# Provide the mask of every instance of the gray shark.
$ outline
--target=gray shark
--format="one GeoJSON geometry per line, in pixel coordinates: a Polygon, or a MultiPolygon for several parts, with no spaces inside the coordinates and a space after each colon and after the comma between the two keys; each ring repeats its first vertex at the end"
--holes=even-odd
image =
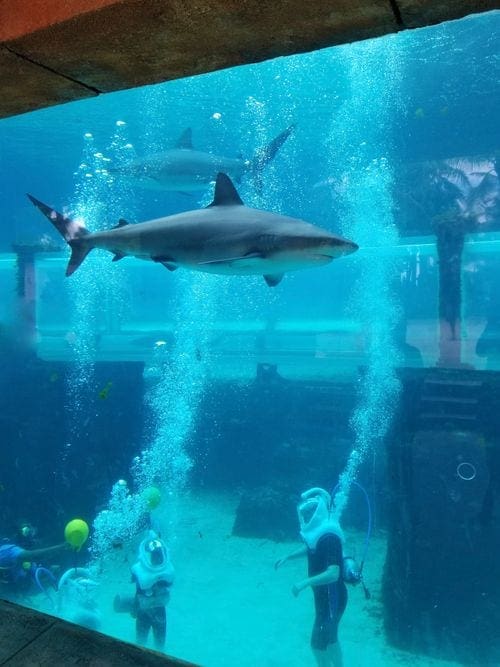
{"type": "Polygon", "coordinates": [[[133,184],[144,188],[163,191],[192,192],[203,190],[208,184],[214,181],[219,172],[226,173],[238,181],[247,173],[259,178],[263,169],[275,156],[294,129],[294,125],[291,125],[276,137],[250,160],[239,158],[231,158],[201,151],[195,150],[192,143],[192,133],[190,128],[184,131],[175,148],[143,158],[132,160],[122,166],[107,168],[110,173],[133,184]]]}
{"type": "Polygon", "coordinates": [[[172,271],[180,267],[208,273],[236,275],[262,274],[269,286],[277,286],[285,272],[324,265],[336,258],[357,251],[358,245],[302,220],[244,206],[229,176],[220,172],[216,178],[214,200],[208,207],[135,224],[120,220],[116,228],[90,234],[82,223],[69,219],[30,195],[29,199],[51,222],[71,247],[71,255],[66,272],[67,277],[74,272],[93,248],[106,249],[114,254],[113,262],[129,255],[159,263],[172,271]]]}

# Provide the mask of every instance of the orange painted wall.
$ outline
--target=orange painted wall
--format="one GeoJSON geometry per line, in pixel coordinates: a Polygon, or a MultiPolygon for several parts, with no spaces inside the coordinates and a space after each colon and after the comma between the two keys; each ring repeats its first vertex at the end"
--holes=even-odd
{"type": "Polygon", "coordinates": [[[21,36],[49,26],[72,18],[77,15],[97,10],[113,4],[121,4],[121,0],[0,0],[0,42],[15,39],[21,36]]]}

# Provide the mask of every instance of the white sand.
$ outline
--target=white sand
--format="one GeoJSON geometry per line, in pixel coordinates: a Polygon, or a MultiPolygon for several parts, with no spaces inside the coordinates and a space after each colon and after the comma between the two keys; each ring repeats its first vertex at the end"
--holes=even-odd
{"type": "MultiPolygon", "coordinates": [[[[220,667],[237,665],[241,667],[315,667],[309,643],[313,617],[312,593],[305,589],[297,599],[291,593],[291,585],[306,575],[306,560],[290,561],[277,571],[273,567],[275,560],[298,548],[299,543],[275,543],[268,540],[231,537],[237,498],[213,496],[187,498],[182,518],[175,522],[175,536],[170,542],[172,560],[176,570],[176,578],[168,611],[167,653],[206,667],[220,667]]],[[[380,592],[385,546],[383,535],[373,535],[363,575],[373,597],[366,601],[361,587],[349,587],[349,604],[341,622],[339,634],[343,650],[345,667],[387,667],[392,665],[439,666],[453,667],[456,663],[445,662],[396,650],[387,644],[384,635],[380,592]]],[[[101,578],[99,601],[103,617],[102,631],[128,641],[134,641],[135,632],[134,621],[128,614],[117,614],[112,611],[112,600],[116,593],[133,594],[134,588],[130,581],[130,566],[136,557],[134,550],[116,551],[105,566],[101,578]]],[[[362,552],[364,536],[354,533],[351,537],[358,554],[362,552]]],[[[158,517],[160,525],[167,525],[160,513],[158,517]]]]}

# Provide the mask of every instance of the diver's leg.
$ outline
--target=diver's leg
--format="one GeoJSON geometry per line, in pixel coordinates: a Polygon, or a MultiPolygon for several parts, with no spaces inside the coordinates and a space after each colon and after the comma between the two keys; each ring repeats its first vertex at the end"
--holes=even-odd
{"type": "Polygon", "coordinates": [[[146,611],[140,610],[137,610],[136,623],[136,644],[146,645],[149,631],[151,624],[149,615],[146,611]]]}
{"type": "Polygon", "coordinates": [[[156,650],[163,650],[165,645],[166,635],[166,607],[156,607],[151,610],[152,624],[155,646],[156,650]]]}
{"type": "Polygon", "coordinates": [[[313,649],[313,653],[317,666],[318,667],[330,667],[330,663],[328,662],[328,658],[327,651],[322,649],[313,649]]]}
{"type": "Polygon", "coordinates": [[[328,663],[333,667],[343,667],[343,656],[341,646],[338,641],[333,644],[329,645],[328,649],[330,662],[328,663]]]}
{"type": "Polygon", "coordinates": [[[326,650],[313,649],[313,653],[318,667],[343,667],[343,658],[340,643],[336,642],[335,644],[330,644],[326,650]]]}
{"type": "Polygon", "coordinates": [[[329,639],[328,632],[328,625],[320,618],[316,617],[311,636],[311,646],[316,663],[318,667],[329,667],[327,648],[329,639]]]}

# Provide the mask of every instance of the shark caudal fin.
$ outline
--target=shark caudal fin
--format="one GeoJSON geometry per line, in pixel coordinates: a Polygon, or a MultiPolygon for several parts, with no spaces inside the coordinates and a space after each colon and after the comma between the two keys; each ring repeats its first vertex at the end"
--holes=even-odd
{"type": "Polygon", "coordinates": [[[86,237],[90,234],[82,223],[72,220],[66,216],[64,216],[29,194],[26,194],[30,200],[53,225],[70,246],[71,250],[71,256],[66,271],[66,276],[73,274],[83,261],[93,247],[86,237]]]}
{"type": "Polygon", "coordinates": [[[262,171],[274,158],[290,135],[295,130],[296,125],[292,124],[272,140],[268,145],[257,151],[257,152],[251,162],[251,169],[258,182],[260,180],[262,171]]]}

